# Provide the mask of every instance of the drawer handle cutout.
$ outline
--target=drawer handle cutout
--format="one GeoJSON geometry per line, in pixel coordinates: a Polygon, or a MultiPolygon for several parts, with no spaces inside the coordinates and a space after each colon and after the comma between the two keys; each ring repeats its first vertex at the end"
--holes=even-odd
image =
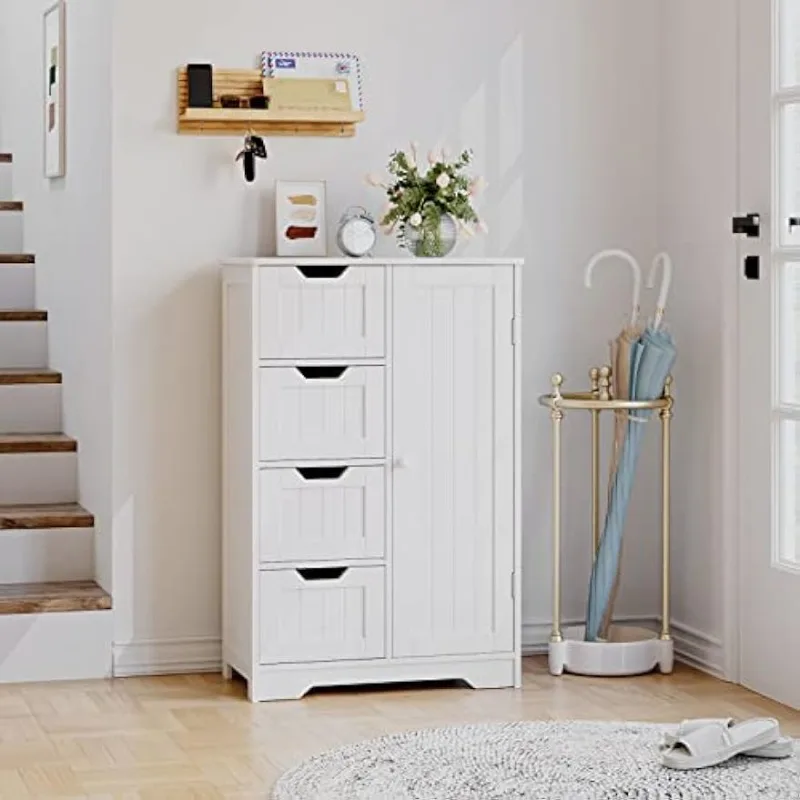
{"type": "Polygon", "coordinates": [[[348,367],[344,366],[307,366],[305,367],[296,367],[297,371],[307,380],[336,379],[340,378],[347,371],[348,367]]]}
{"type": "Polygon", "coordinates": [[[300,575],[302,579],[309,582],[318,581],[331,581],[340,580],[348,570],[348,567],[325,567],[323,568],[299,568],[295,571],[300,575]]]}
{"type": "Polygon", "coordinates": [[[307,481],[324,480],[338,480],[347,472],[348,467],[344,466],[342,467],[315,467],[297,468],[297,472],[307,481]]]}
{"type": "Polygon", "coordinates": [[[348,265],[330,265],[322,264],[320,265],[309,265],[297,266],[296,268],[302,275],[308,279],[338,279],[348,270],[348,265]]]}

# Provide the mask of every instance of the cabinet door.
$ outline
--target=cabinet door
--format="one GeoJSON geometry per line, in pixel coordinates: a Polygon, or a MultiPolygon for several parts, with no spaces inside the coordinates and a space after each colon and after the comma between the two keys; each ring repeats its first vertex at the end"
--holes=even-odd
{"type": "Polygon", "coordinates": [[[393,404],[394,461],[393,480],[393,656],[400,657],[507,652],[513,650],[514,478],[514,369],[512,330],[514,279],[512,266],[419,266],[394,268],[393,404]]]}

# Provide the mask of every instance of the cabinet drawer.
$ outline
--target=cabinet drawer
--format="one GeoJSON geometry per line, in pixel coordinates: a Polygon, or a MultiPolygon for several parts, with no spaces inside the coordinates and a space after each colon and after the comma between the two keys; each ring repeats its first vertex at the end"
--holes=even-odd
{"type": "Polygon", "coordinates": [[[260,512],[260,558],[262,562],[307,561],[383,558],[385,549],[384,484],[386,471],[380,466],[357,467],[318,466],[312,467],[262,469],[259,478],[260,512]]]}
{"type": "Polygon", "coordinates": [[[381,658],[385,656],[385,603],[384,570],[381,566],[365,568],[326,568],[262,572],[260,578],[260,662],[265,664],[381,658]]]}
{"type": "Polygon", "coordinates": [[[280,460],[300,461],[305,460],[383,457],[385,448],[384,368],[379,366],[322,366],[316,367],[265,367],[260,370],[260,405],[259,421],[260,457],[261,461],[280,460]]]}
{"type": "Polygon", "coordinates": [[[318,265],[291,266],[265,269],[260,272],[260,357],[278,359],[383,357],[384,351],[385,268],[381,267],[350,266],[322,263],[318,265]]]}

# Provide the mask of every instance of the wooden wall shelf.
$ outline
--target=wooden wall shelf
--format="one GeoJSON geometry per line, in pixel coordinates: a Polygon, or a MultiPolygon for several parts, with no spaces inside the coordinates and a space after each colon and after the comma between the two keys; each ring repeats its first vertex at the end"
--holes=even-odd
{"type": "Polygon", "coordinates": [[[178,70],[178,132],[183,134],[218,135],[243,135],[249,132],[272,136],[278,135],[344,137],[354,137],[356,124],[364,120],[364,113],[360,111],[289,112],[243,108],[222,108],[219,104],[219,96],[224,95],[235,95],[241,98],[248,98],[263,93],[262,76],[260,70],[230,69],[213,69],[213,88],[214,108],[189,108],[187,71],[184,66],[178,70]]]}

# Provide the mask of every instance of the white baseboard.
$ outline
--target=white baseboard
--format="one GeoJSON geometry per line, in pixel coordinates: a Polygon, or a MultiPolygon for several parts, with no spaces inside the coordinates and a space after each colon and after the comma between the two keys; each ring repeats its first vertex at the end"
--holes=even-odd
{"type": "Polygon", "coordinates": [[[114,676],[119,677],[214,672],[221,671],[221,640],[217,637],[189,637],[177,639],[143,640],[114,644],[114,676]]]}
{"type": "MultiPolygon", "coordinates": [[[[221,668],[221,640],[216,637],[192,637],[177,639],[144,640],[114,644],[114,675],[120,677],[208,672],[218,672],[221,668]]],[[[679,622],[672,622],[672,629],[676,658],[680,661],[716,677],[723,677],[723,646],[721,641],[679,622]]],[[[552,624],[542,620],[523,623],[522,646],[524,655],[540,655],[546,653],[552,624]]],[[[635,625],[658,630],[659,620],[652,616],[629,616],[617,620],[619,624],[635,625]]],[[[564,626],[583,624],[581,620],[566,620],[564,626]]]]}
{"type": "MultiPolygon", "coordinates": [[[[724,677],[724,644],[719,640],[680,622],[672,621],[671,630],[674,642],[676,659],[690,666],[719,678],[724,677]]],[[[524,655],[535,655],[546,654],[551,630],[551,623],[543,621],[523,622],[522,646],[524,655]]],[[[660,624],[659,619],[653,616],[629,616],[615,620],[620,624],[637,626],[657,630],[660,624]]],[[[563,627],[583,624],[583,620],[564,620],[563,627]]]]}
{"type": "Polygon", "coordinates": [[[676,657],[682,662],[699,670],[721,679],[725,680],[724,655],[724,646],[722,641],[678,621],[673,621],[671,627],[675,648],[676,657]]]}

